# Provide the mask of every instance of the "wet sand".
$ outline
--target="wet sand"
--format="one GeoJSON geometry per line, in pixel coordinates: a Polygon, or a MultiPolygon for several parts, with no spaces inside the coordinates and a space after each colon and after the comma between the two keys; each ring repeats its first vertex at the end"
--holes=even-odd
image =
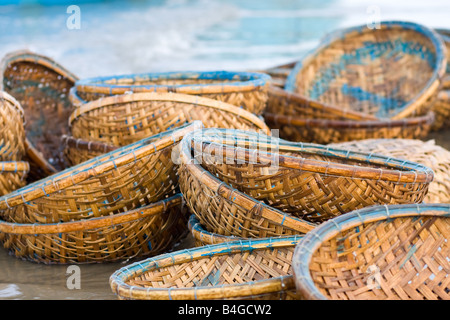
{"type": "MultiPolygon", "coordinates": [[[[9,299],[30,300],[34,299],[57,300],[71,299],[86,300],[113,300],[118,299],[111,290],[109,284],[109,278],[112,273],[132,262],[111,263],[88,265],[79,265],[80,269],[80,289],[68,289],[67,282],[71,274],[66,274],[68,265],[44,265],[22,260],[8,254],[6,249],[0,248],[0,299],[9,299]]],[[[450,150],[450,130],[430,134],[427,140],[435,139],[436,143],[450,150]]],[[[188,235],[182,243],[177,246],[177,250],[193,246],[192,236],[188,235]]]]}

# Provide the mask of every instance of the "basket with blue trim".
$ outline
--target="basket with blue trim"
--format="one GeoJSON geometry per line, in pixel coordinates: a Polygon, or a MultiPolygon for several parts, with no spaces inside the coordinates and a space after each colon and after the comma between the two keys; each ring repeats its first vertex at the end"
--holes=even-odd
{"type": "Polygon", "coordinates": [[[299,218],[316,223],[320,223],[334,217],[361,208],[374,205],[421,203],[427,194],[430,184],[435,177],[432,169],[419,163],[370,152],[353,151],[350,149],[314,144],[288,142],[277,138],[238,130],[226,130],[218,129],[211,131],[205,129],[196,131],[193,135],[192,144],[195,159],[214,176],[221,181],[263,203],[299,218]]]}
{"type": "Polygon", "coordinates": [[[417,204],[411,205],[377,206],[362,209],[335,218],[326,222],[306,235],[296,246],[292,262],[294,277],[299,294],[305,299],[320,300],[450,300],[450,244],[448,240],[450,236],[450,204],[417,204]]]}
{"type": "Polygon", "coordinates": [[[112,151],[33,183],[0,198],[0,214],[3,220],[10,222],[23,223],[54,223],[71,221],[95,217],[108,216],[127,211],[155,202],[177,193],[178,180],[177,171],[177,166],[172,160],[172,151],[179,143],[183,136],[201,126],[201,122],[196,122],[153,136],[129,145],[112,151]]]}
{"type": "Polygon", "coordinates": [[[282,300],[298,299],[291,268],[292,254],[301,237],[297,236],[288,237],[242,240],[222,243],[177,251],[161,255],[131,264],[116,271],[110,278],[110,285],[112,290],[120,299],[141,300],[217,300],[221,299],[282,300]]]}
{"type": "Polygon", "coordinates": [[[20,104],[16,99],[6,92],[0,90],[0,161],[21,161],[25,155],[25,131],[24,124],[25,126],[24,112],[20,104]]]}
{"type": "Polygon", "coordinates": [[[99,217],[68,222],[41,224],[25,224],[0,221],[0,241],[9,252],[18,258],[44,264],[70,264],[97,263],[121,261],[157,255],[172,250],[189,232],[186,226],[188,217],[186,209],[182,207],[182,198],[179,193],[169,198],[135,209],[111,216],[99,217]]]}
{"type": "Polygon", "coordinates": [[[447,65],[444,43],[435,31],[422,25],[404,21],[381,21],[378,28],[372,29],[366,25],[348,28],[331,33],[322,40],[318,47],[298,62],[288,77],[285,88],[288,92],[297,93],[321,104],[325,104],[344,111],[352,111],[358,115],[360,120],[391,119],[395,120],[427,114],[436,98],[447,65]]]}
{"type": "Polygon", "coordinates": [[[71,91],[70,98],[74,106],[78,107],[84,103],[90,101],[103,97],[131,92],[135,93],[140,92],[170,92],[197,95],[222,101],[242,108],[248,111],[260,115],[265,108],[267,99],[267,90],[271,76],[263,73],[248,72],[210,71],[208,72],[172,72],[137,74],[103,77],[84,79],[77,81],[75,85],[76,89],[71,91]]]}

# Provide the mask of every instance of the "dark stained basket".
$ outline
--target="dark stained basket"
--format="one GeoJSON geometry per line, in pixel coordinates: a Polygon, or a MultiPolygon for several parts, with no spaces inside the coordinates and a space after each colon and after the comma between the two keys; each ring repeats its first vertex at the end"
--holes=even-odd
{"type": "Polygon", "coordinates": [[[31,167],[30,177],[35,180],[47,176],[46,170],[50,167],[60,171],[66,167],[60,152],[60,139],[62,135],[69,133],[67,120],[72,111],[72,106],[69,100],[69,91],[78,78],[63,67],[48,57],[25,50],[8,53],[3,59],[0,68],[0,89],[9,93],[17,99],[24,110],[26,125],[26,133],[29,143],[34,147],[27,150],[33,151],[37,150],[40,154],[32,154],[29,160],[31,167]],[[31,160],[38,156],[41,158],[39,164],[31,160]],[[40,164],[44,163],[44,167],[41,171],[40,164]]]}
{"type": "Polygon", "coordinates": [[[263,73],[219,71],[211,71],[209,72],[172,72],[137,74],[93,78],[80,80],[75,84],[76,90],[71,91],[71,102],[77,107],[88,101],[96,100],[101,97],[112,95],[123,94],[127,92],[170,92],[197,95],[222,101],[242,108],[255,114],[261,114],[266,105],[267,95],[267,88],[271,77],[263,73]]]}
{"type": "Polygon", "coordinates": [[[355,211],[328,221],[306,235],[296,247],[292,263],[297,289],[303,298],[314,300],[399,300],[413,300],[434,299],[450,300],[449,278],[450,268],[450,245],[448,241],[450,234],[450,204],[377,206],[355,211]]]}
{"type": "Polygon", "coordinates": [[[177,193],[178,180],[177,173],[177,167],[172,160],[172,151],[186,134],[201,126],[200,121],[150,137],[110,152],[26,186],[0,198],[0,214],[5,221],[20,223],[54,223],[72,221],[94,217],[106,216],[128,211],[160,200],[177,193]]]}
{"type": "Polygon", "coordinates": [[[279,137],[290,141],[307,142],[325,144],[357,140],[387,138],[418,139],[424,139],[430,131],[436,115],[431,111],[424,115],[396,120],[388,119],[359,119],[358,115],[350,110],[340,110],[311,100],[298,94],[294,94],[278,88],[270,87],[269,92],[269,99],[264,118],[268,126],[273,130],[279,130],[279,137]]]}
{"type": "Polygon", "coordinates": [[[24,112],[18,101],[8,93],[0,90],[0,161],[21,161],[25,155],[25,145],[24,112]]]}
{"type": "Polygon", "coordinates": [[[205,169],[192,157],[191,147],[193,132],[185,136],[180,144],[180,161],[178,173],[180,189],[185,199],[186,204],[202,225],[210,232],[227,236],[235,236],[243,238],[259,238],[296,235],[301,235],[315,228],[315,224],[280,211],[265,204],[233,188],[213,175],[205,169]]]}
{"type": "Polygon", "coordinates": [[[192,137],[192,146],[195,151],[195,159],[213,175],[223,182],[255,199],[289,214],[313,222],[322,222],[339,215],[361,208],[374,205],[420,203],[422,202],[434,177],[433,169],[412,161],[366,152],[353,151],[349,149],[313,144],[287,142],[276,138],[245,131],[216,129],[199,131],[192,137]]]}
{"type": "Polygon", "coordinates": [[[427,113],[431,109],[446,69],[445,47],[442,40],[435,31],[419,24],[400,21],[382,21],[379,28],[371,29],[364,25],[336,31],[326,36],[315,50],[299,61],[287,79],[285,89],[290,92],[297,93],[317,102],[334,106],[342,110],[352,110],[360,114],[362,119],[369,115],[380,119],[387,118],[396,120],[427,113]]]}
{"type": "Polygon", "coordinates": [[[289,237],[243,240],[177,251],[161,255],[131,264],[116,271],[110,278],[110,285],[114,293],[121,299],[148,300],[187,300],[246,299],[273,300],[278,299],[285,300],[298,298],[291,270],[292,253],[301,237],[294,236],[289,237]]]}
{"type": "Polygon", "coordinates": [[[6,195],[12,192],[17,189],[24,187],[26,184],[26,179],[30,169],[28,162],[22,161],[2,161],[0,164],[0,196],[6,195]]]}
{"type": "Polygon", "coordinates": [[[198,120],[202,121],[203,125],[208,128],[214,127],[261,131],[270,135],[270,130],[259,117],[241,108],[217,100],[185,94],[142,92],[138,93],[111,96],[87,103],[77,108],[71,115],[69,120],[72,137],[83,140],[103,142],[117,146],[123,146],[149,136],[198,120]]]}
{"type": "Polygon", "coordinates": [[[52,224],[22,224],[0,221],[0,241],[9,252],[19,258],[46,264],[72,264],[112,262],[145,257],[160,254],[171,250],[188,232],[187,225],[187,210],[182,208],[182,196],[178,194],[171,197],[152,204],[112,216],[94,218],[77,221],[52,224]]]}

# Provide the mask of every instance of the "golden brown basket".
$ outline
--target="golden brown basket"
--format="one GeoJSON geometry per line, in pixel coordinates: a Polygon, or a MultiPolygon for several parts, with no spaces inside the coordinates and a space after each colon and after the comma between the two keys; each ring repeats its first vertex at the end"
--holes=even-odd
{"type": "Polygon", "coordinates": [[[290,73],[295,66],[297,62],[289,62],[291,63],[281,64],[283,65],[278,65],[274,67],[263,70],[262,72],[266,73],[271,76],[270,84],[275,87],[284,88],[286,83],[286,81],[290,73]]]}
{"type": "Polygon", "coordinates": [[[432,169],[434,173],[434,180],[429,184],[428,192],[422,200],[427,203],[450,203],[450,152],[442,147],[435,144],[434,140],[430,140],[426,142],[420,140],[398,139],[370,139],[366,140],[334,144],[330,146],[345,149],[370,153],[375,153],[400,159],[416,162],[432,169]]]}
{"type": "Polygon", "coordinates": [[[444,79],[444,83],[438,95],[435,103],[433,107],[433,110],[436,116],[433,125],[432,130],[437,131],[441,129],[450,129],[450,75],[444,79]]]}
{"type": "Polygon", "coordinates": [[[419,163],[372,153],[315,144],[293,143],[255,133],[236,130],[217,130],[209,132],[205,130],[194,135],[192,144],[198,161],[213,175],[225,183],[259,201],[297,217],[313,222],[322,222],[339,215],[361,208],[374,205],[419,203],[423,201],[434,175],[432,169],[419,163]]]}
{"type": "Polygon", "coordinates": [[[226,236],[218,234],[213,233],[206,230],[200,223],[197,217],[193,213],[189,218],[188,223],[188,227],[193,237],[194,241],[194,245],[198,247],[201,246],[219,244],[219,243],[235,241],[240,240],[248,240],[248,238],[244,238],[238,237],[232,235],[230,236],[226,236]]]}
{"type": "Polygon", "coordinates": [[[241,108],[216,100],[190,95],[171,93],[136,93],[107,97],[87,103],[76,109],[70,117],[71,132],[73,137],[81,140],[103,142],[117,146],[123,146],[141,139],[176,127],[197,120],[202,121],[203,125],[208,128],[216,127],[227,128],[235,128],[247,130],[261,130],[268,135],[271,131],[259,117],[241,108]]]}
{"type": "Polygon", "coordinates": [[[367,115],[396,120],[427,113],[431,109],[446,69],[445,47],[442,40],[435,31],[419,24],[400,21],[382,21],[379,28],[371,29],[364,25],[340,30],[327,35],[315,50],[298,62],[287,79],[285,89],[290,92],[297,93],[317,102],[334,106],[342,110],[352,110],[360,114],[362,119],[367,115]]]}
{"type": "Polygon", "coordinates": [[[268,126],[273,130],[279,130],[279,137],[290,141],[309,142],[324,144],[366,139],[388,138],[421,139],[425,138],[430,131],[435,117],[434,113],[430,111],[425,115],[396,120],[386,119],[358,119],[358,115],[351,111],[340,110],[315,102],[297,94],[292,94],[282,89],[271,87],[269,91],[269,99],[264,118],[268,126]]]}
{"type": "Polygon", "coordinates": [[[297,289],[303,298],[315,300],[397,300],[450,299],[449,280],[450,261],[450,245],[448,241],[450,234],[450,204],[445,204],[377,206],[356,211],[328,221],[306,235],[296,247],[292,263],[297,289]]]}
{"type": "Polygon", "coordinates": [[[26,185],[26,178],[30,170],[29,163],[24,161],[8,161],[4,162],[0,162],[0,197],[8,194],[15,190],[20,188],[26,185]]]}
{"type": "Polygon", "coordinates": [[[52,224],[20,224],[0,221],[0,240],[5,248],[16,257],[40,263],[51,264],[95,263],[121,261],[160,254],[170,250],[189,232],[186,226],[187,220],[187,211],[181,207],[182,199],[181,194],[166,199],[146,206],[109,217],[101,217],[71,222],[52,224]]]}
{"type": "Polygon", "coordinates": [[[21,161],[25,154],[25,140],[24,117],[24,112],[18,101],[13,97],[4,91],[0,91],[0,161],[21,161]]]}
{"type": "Polygon", "coordinates": [[[315,228],[315,224],[280,211],[265,204],[233,188],[213,175],[201,166],[193,157],[191,153],[192,133],[185,136],[180,144],[180,163],[178,172],[180,189],[190,210],[195,214],[201,224],[210,232],[227,236],[232,235],[243,238],[261,238],[303,234],[315,228]]]}
{"type": "MultiPolygon", "coordinates": [[[[30,144],[34,146],[30,151],[36,150],[42,154],[41,161],[50,163],[45,165],[44,171],[31,174],[31,178],[43,172],[45,177],[46,168],[64,169],[66,165],[61,157],[60,150],[60,135],[69,133],[67,121],[72,109],[69,99],[69,91],[78,78],[63,67],[48,57],[24,50],[12,52],[6,55],[1,62],[0,83],[0,88],[13,96],[19,101],[25,112],[26,128],[26,134],[30,144]]],[[[29,159],[32,171],[39,170],[39,163],[35,163],[29,159]]],[[[30,157],[35,158],[36,154],[30,157]]]]}
{"type": "Polygon", "coordinates": [[[182,250],[162,255],[131,264],[116,271],[110,278],[110,286],[120,299],[149,300],[197,300],[236,299],[285,300],[298,298],[291,270],[292,253],[301,237],[292,236],[290,237],[274,238],[234,241],[214,245],[182,250]]]}
{"type": "Polygon", "coordinates": [[[210,72],[174,72],[139,74],[95,78],[79,80],[75,85],[77,89],[71,91],[70,98],[74,106],[79,107],[84,103],[89,101],[96,100],[101,97],[112,95],[123,94],[129,92],[171,92],[195,95],[222,101],[242,108],[250,112],[258,115],[262,113],[266,105],[267,95],[267,88],[270,78],[267,74],[261,73],[241,72],[214,71],[210,72]]]}
{"type": "Polygon", "coordinates": [[[110,152],[120,147],[112,145],[106,143],[95,141],[88,141],[80,139],[76,139],[71,136],[63,135],[62,139],[63,149],[64,155],[68,163],[74,166],[106,153],[110,152]]]}
{"type": "Polygon", "coordinates": [[[181,140],[184,135],[202,125],[198,121],[180,128],[147,138],[57,173],[0,198],[0,213],[3,219],[10,222],[23,223],[56,223],[110,215],[128,211],[160,200],[177,192],[178,178],[176,174],[177,167],[172,160],[172,150],[181,140]]]}

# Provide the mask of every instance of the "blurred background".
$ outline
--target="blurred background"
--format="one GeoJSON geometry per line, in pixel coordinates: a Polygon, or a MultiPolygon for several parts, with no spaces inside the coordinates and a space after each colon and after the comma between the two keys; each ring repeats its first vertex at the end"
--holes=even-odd
{"type": "Polygon", "coordinates": [[[135,0],[131,1],[21,0],[0,0],[0,54],[24,48],[49,56],[80,77],[156,71],[207,70],[231,70],[262,69],[297,60],[315,45],[328,32],[341,27],[363,24],[378,16],[382,20],[407,20],[422,23],[431,27],[450,28],[450,0],[419,1],[409,0],[316,0],[312,1],[298,0],[135,0]],[[66,9],[71,5],[77,5],[80,10],[79,28],[70,29],[67,25],[73,14],[66,9]]]}

